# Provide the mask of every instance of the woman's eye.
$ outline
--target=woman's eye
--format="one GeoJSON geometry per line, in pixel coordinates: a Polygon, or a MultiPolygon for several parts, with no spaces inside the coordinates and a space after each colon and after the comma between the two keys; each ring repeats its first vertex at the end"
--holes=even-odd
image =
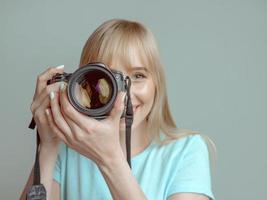
{"type": "Polygon", "coordinates": [[[133,75],[133,79],[137,80],[135,79],[142,79],[147,77],[143,74],[141,73],[137,73],[133,75]]]}

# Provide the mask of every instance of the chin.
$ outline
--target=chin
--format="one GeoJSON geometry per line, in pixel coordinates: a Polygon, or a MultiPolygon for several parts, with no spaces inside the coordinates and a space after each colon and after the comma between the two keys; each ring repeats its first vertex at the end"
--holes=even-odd
{"type": "MultiPolygon", "coordinates": [[[[134,128],[140,125],[144,122],[146,121],[146,117],[144,117],[144,119],[143,117],[144,115],[144,111],[147,112],[144,110],[142,110],[142,106],[138,105],[139,106],[134,106],[133,113],[134,111],[134,118],[132,126],[132,128],[134,128]],[[137,122],[136,119],[137,118],[139,119],[137,122]],[[141,119],[141,122],[140,120],[140,119],[141,119]]],[[[125,119],[124,117],[120,119],[120,126],[121,130],[125,129],[125,119]]],[[[145,113],[145,116],[147,116],[148,112],[146,115],[145,113]]]]}
{"type": "MultiPolygon", "coordinates": [[[[145,119],[146,118],[142,119],[142,121],[136,121],[134,120],[132,124],[132,131],[134,127],[135,129],[136,127],[142,124],[142,122],[146,121],[145,120],[145,119]]],[[[120,130],[124,130],[125,128],[125,118],[121,118],[120,121],[120,130]]]]}

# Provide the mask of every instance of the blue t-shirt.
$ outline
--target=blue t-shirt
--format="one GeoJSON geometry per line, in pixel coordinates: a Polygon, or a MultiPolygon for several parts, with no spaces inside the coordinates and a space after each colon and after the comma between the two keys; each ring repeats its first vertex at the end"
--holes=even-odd
{"type": "MultiPolygon", "coordinates": [[[[146,196],[150,200],[167,200],[170,195],[182,192],[199,193],[208,196],[212,199],[214,198],[211,188],[211,183],[209,161],[209,155],[207,145],[200,135],[192,135],[181,139],[172,141],[168,144],[161,146],[154,141],[142,152],[131,159],[132,168],[132,172],[146,196]]],[[[78,153],[72,149],[61,143],[53,175],[55,180],[60,184],[61,200],[113,200],[108,187],[98,167],[93,161],[78,153]]]]}

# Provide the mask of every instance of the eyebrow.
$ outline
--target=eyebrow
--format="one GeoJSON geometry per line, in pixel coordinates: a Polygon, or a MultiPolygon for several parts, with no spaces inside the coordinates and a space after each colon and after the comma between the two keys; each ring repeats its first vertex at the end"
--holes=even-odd
{"type": "Polygon", "coordinates": [[[141,70],[148,72],[148,69],[145,67],[131,67],[131,71],[143,71],[141,70]]]}

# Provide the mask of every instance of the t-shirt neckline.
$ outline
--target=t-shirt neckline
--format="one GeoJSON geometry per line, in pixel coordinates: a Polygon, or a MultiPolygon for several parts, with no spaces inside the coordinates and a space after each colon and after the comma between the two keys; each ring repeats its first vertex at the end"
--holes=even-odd
{"type": "Polygon", "coordinates": [[[154,139],[153,139],[145,149],[141,152],[136,155],[135,154],[132,158],[131,156],[131,161],[135,162],[135,161],[140,159],[146,155],[152,148],[152,146],[153,146],[155,142],[154,139]]]}

